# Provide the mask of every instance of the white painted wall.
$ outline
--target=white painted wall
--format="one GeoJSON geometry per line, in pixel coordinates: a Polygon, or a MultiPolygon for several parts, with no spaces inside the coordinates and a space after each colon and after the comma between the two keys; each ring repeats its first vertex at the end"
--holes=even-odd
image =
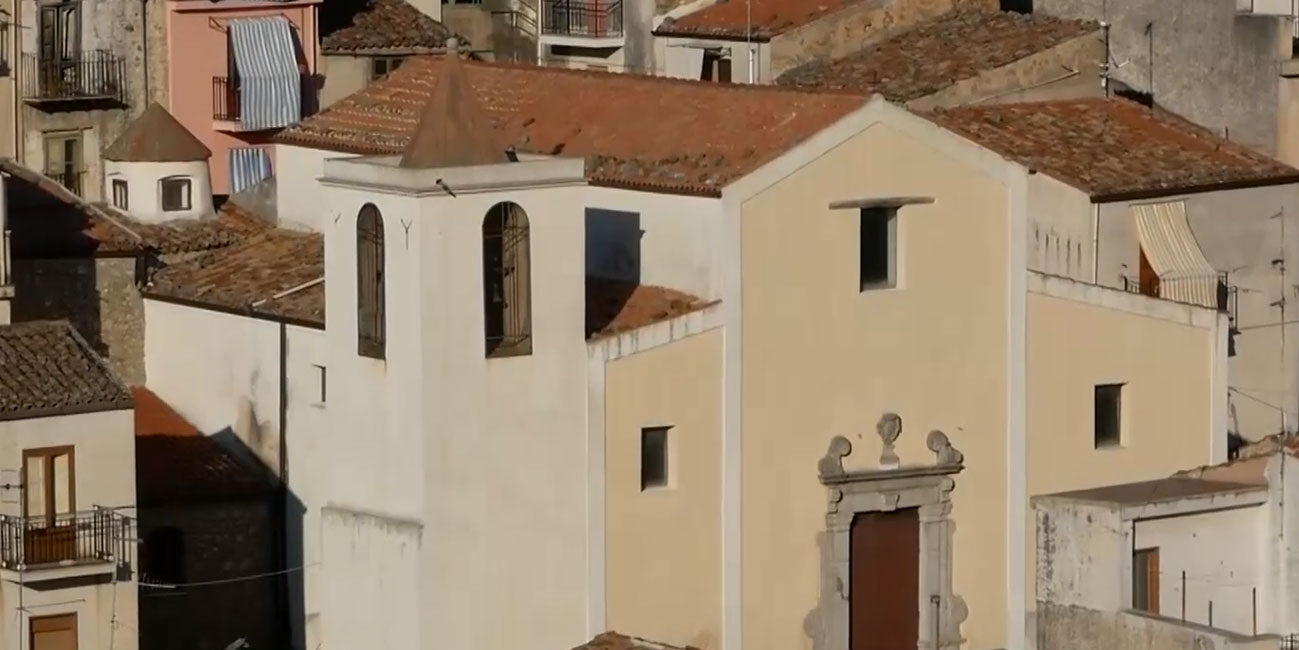
{"type": "Polygon", "coordinates": [[[697,80],[701,78],[703,53],[704,49],[720,49],[728,52],[732,63],[732,82],[746,84],[749,80],[750,61],[749,48],[753,51],[753,71],[756,83],[767,84],[772,82],[770,55],[770,44],[765,42],[754,42],[750,44],[740,41],[692,37],[654,36],[654,47],[656,67],[655,75],[675,78],[697,80]]]}
{"type": "Polygon", "coordinates": [[[1094,231],[1092,224],[1092,205],[1088,196],[1075,188],[1043,174],[1033,174],[1028,177],[1028,218],[1027,249],[1029,269],[1086,282],[1093,282],[1094,231]]]}
{"type": "Polygon", "coordinates": [[[1209,625],[1209,602],[1213,604],[1212,627],[1253,635],[1253,589],[1257,589],[1261,604],[1264,593],[1262,575],[1265,565],[1265,535],[1268,525],[1266,508],[1262,506],[1241,508],[1135,522],[1135,549],[1159,548],[1160,592],[1160,614],[1180,620],[1183,616],[1182,608],[1183,596],[1181,576],[1185,571],[1185,621],[1209,625]]]}
{"type": "Polygon", "coordinates": [[[147,223],[158,223],[175,219],[194,218],[214,214],[209,166],[207,161],[173,162],[128,162],[104,160],[104,201],[113,205],[113,180],[123,180],[127,182],[128,199],[127,212],[140,221],[147,223]],[[190,209],[177,211],[163,211],[161,180],[174,177],[190,179],[190,209]]]}
{"type": "Polygon", "coordinates": [[[338,152],[291,145],[276,144],[274,154],[276,162],[276,201],[277,217],[281,226],[321,232],[341,213],[326,201],[324,193],[319,188],[318,179],[322,178],[324,161],[333,158],[351,158],[357,156],[338,152]]]}
{"type": "MultiPolygon", "coordinates": [[[[70,445],[74,447],[76,510],[90,510],[93,506],[120,507],[124,515],[135,517],[135,448],[133,410],[119,410],[0,422],[0,468],[15,477],[22,466],[22,451],[26,449],[70,445]]],[[[135,580],[97,584],[69,584],[51,588],[51,584],[21,586],[16,574],[7,572],[0,584],[0,615],[4,616],[3,635],[6,648],[28,648],[27,632],[31,617],[73,613],[78,615],[78,647],[132,650],[138,647],[137,587],[135,580]]],[[[0,500],[0,515],[21,516],[21,500],[15,497],[0,500]]],[[[128,562],[138,571],[135,549],[128,545],[128,562]]]]}

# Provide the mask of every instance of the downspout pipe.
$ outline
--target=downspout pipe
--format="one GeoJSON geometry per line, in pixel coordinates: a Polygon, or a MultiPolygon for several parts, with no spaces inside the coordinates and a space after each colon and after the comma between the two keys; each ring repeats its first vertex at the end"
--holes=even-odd
{"type": "Polygon", "coordinates": [[[289,490],[287,433],[288,429],[288,374],[287,370],[288,350],[287,323],[282,320],[279,324],[279,369],[278,386],[279,416],[278,420],[279,434],[278,454],[279,486],[273,510],[273,521],[277,544],[276,571],[280,573],[277,583],[276,594],[278,613],[276,631],[282,647],[289,647],[293,638],[289,622],[290,610],[290,577],[287,572],[289,556],[287,523],[289,490]]]}
{"type": "Polygon", "coordinates": [[[142,62],[143,78],[143,97],[142,106],[146,107],[151,103],[150,84],[149,34],[148,15],[148,0],[141,0],[141,21],[143,64],[142,62]]]}

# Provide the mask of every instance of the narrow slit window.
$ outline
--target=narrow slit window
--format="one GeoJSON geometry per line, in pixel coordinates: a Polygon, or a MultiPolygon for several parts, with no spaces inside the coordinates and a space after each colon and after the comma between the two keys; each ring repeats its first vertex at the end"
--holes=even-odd
{"type": "Polygon", "coordinates": [[[1095,386],[1094,391],[1094,448],[1102,448],[1119,446],[1122,441],[1122,402],[1123,384],[1104,384],[1095,386]]]}
{"type": "Polygon", "coordinates": [[[124,211],[129,210],[128,185],[127,181],[120,179],[114,179],[112,182],[112,200],[114,207],[124,211]]]}
{"type": "Polygon", "coordinates": [[[385,358],[386,313],[385,298],[385,261],[383,221],[378,208],[372,204],[366,204],[359,212],[356,226],[357,250],[357,302],[358,324],[358,353],[363,356],[380,359],[385,358]]]}
{"type": "Polygon", "coordinates": [[[318,403],[323,405],[326,401],[327,391],[327,373],[326,366],[320,365],[313,365],[318,375],[318,403]]]}
{"type": "Polygon", "coordinates": [[[1132,573],[1133,584],[1132,595],[1132,609],[1156,614],[1160,613],[1159,597],[1160,593],[1160,583],[1159,548],[1148,548],[1136,550],[1133,554],[1132,573]]]}
{"type": "Polygon", "coordinates": [[[896,208],[864,208],[859,211],[860,228],[859,233],[860,279],[860,287],[862,291],[897,287],[896,208]]]}
{"type": "Polygon", "coordinates": [[[531,322],[530,243],[529,221],[521,206],[512,203],[498,203],[490,209],[482,224],[483,266],[484,334],[487,357],[506,357],[532,354],[531,322]]]}
{"type": "Polygon", "coordinates": [[[641,433],[641,490],[667,487],[669,483],[669,433],[670,427],[662,426],[642,428],[641,433]]]}

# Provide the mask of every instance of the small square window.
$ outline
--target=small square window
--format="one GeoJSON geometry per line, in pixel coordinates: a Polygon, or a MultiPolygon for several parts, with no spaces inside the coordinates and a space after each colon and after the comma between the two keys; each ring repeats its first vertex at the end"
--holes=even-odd
{"type": "Polygon", "coordinates": [[[1123,384],[1106,384],[1094,386],[1094,448],[1101,448],[1118,446],[1122,443],[1121,410],[1123,384]]]}
{"type": "Polygon", "coordinates": [[[376,57],[371,60],[371,82],[380,79],[400,67],[404,60],[404,57],[376,57]]]}
{"type": "Polygon", "coordinates": [[[191,183],[189,178],[170,178],[161,180],[162,205],[163,211],[182,211],[191,209],[191,183]]]}
{"type": "Polygon", "coordinates": [[[641,490],[667,487],[669,483],[669,456],[668,451],[670,427],[664,426],[646,427],[641,430],[641,490]]]}
{"type": "Polygon", "coordinates": [[[897,283],[896,208],[862,208],[859,213],[860,225],[859,237],[860,273],[860,287],[861,291],[896,287],[897,283]]]}
{"type": "Polygon", "coordinates": [[[114,207],[124,211],[129,210],[128,191],[128,186],[127,181],[120,179],[114,179],[112,182],[112,200],[114,207]]]}

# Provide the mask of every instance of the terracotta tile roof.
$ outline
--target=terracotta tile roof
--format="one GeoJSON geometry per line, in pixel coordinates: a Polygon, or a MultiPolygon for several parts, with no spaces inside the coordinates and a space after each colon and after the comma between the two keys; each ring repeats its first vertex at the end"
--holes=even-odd
{"type": "Polygon", "coordinates": [[[612,631],[608,631],[598,635],[588,642],[574,648],[571,650],[698,650],[690,646],[680,647],[672,646],[622,634],[612,631]]]}
{"type": "MultiPolygon", "coordinates": [[[[361,53],[372,51],[410,50],[414,51],[442,49],[453,34],[444,24],[421,12],[404,0],[370,0],[367,7],[354,16],[351,24],[327,35],[320,43],[324,53],[361,53]]],[[[462,37],[459,44],[463,46],[468,44],[462,37]]]]}
{"type": "Polygon", "coordinates": [[[142,293],[150,297],[196,304],[232,311],[298,322],[311,327],[323,327],[325,298],[323,237],[319,234],[277,229],[271,229],[230,248],[212,251],[164,268],[154,275],[151,286],[142,293]]]}
{"type": "Polygon", "coordinates": [[[498,135],[467,79],[459,55],[446,58],[443,68],[420,115],[416,128],[399,162],[400,167],[422,169],[484,165],[510,162],[504,145],[499,142],[498,135]]]}
{"type": "Polygon", "coordinates": [[[226,449],[216,440],[203,434],[154,393],[144,387],[135,387],[130,390],[135,402],[134,418],[135,424],[137,494],[140,505],[156,505],[197,500],[214,500],[256,498],[271,495],[277,486],[275,480],[268,470],[248,458],[242,458],[226,449]]]}
{"type": "Polygon", "coordinates": [[[187,162],[208,160],[211,156],[211,150],[181,124],[159,103],[153,101],[141,115],[132,121],[122,133],[102,154],[105,160],[132,162],[187,162]]]}
{"type": "Polygon", "coordinates": [[[1155,112],[1123,99],[1078,99],[1074,100],[954,108],[926,115],[934,122],[1009,159],[1089,193],[1094,201],[1156,196],[1222,187],[1251,186],[1299,182],[1299,170],[1216,136],[1181,119],[1155,112]]]}
{"type": "Polygon", "coordinates": [[[857,3],[862,0],[749,0],[720,0],[716,4],[675,19],[668,18],[654,31],[654,35],[673,36],[695,36],[725,39],[746,39],[746,24],[750,26],[748,37],[754,40],[765,41],[789,29],[796,28],[857,3]]]}
{"type": "Polygon", "coordinates": [[[72,257],[96,255],[132,255],[151,250],[161,253],[199,252],[234,244],[271,227],[264,220],[229,201],[213,217],[195,220],[180,220],[159,224],[145,224],[113,209],[86,202],[56,182],[9,159],[0,159],[0,170],[10,175],[5,185],[13,256],[18,259],[72,257]]]}
{"type": "Polygon", "coordinates": [[[589,339],[598,339],[682,315],[705,307],[712,303],[680,291],[652,285],[638,285],[634,283],[591,277],[586,279],[586,334],[589,339]]]}
{"type": "Polygon", "coordinates": [[[131,394],[108,366],[67,321],[33,321],[0,326],[0,421],[74,413],[81,413],[132,408],[131,394]]]}
{"type": "MultiPolygon", "coordinates": [[[[667,192],[716,195],[725,184],[749,172],[865,104],[863,98],[837,94],[797,92],[773,87],[702,83],[624,74],[614,74],[473,61],[464,63],[467,78],[505,142],[523,152],[587,157],[587,176],[593,183],[667,192]]],[[[417,57],[378,82],[278,134],[277,142],[361,154],[400,154],[410,140],[419,114],[441,72],[442,63],[438,57],[417,57]]]]}
{"type": "Polygon", "coordinates": [[[778,84],[803,88],[857,92],[867,95],[878,93],[895,102],[905,102],[929,95],[988,70],[995,69],[1098,30],[1100,25],[1089,21],[1059,19],[1038,13],[1027,15],[971,5],[952,11],[838,60],[810,62],[786,72],[777,79],[778,84]]]}

